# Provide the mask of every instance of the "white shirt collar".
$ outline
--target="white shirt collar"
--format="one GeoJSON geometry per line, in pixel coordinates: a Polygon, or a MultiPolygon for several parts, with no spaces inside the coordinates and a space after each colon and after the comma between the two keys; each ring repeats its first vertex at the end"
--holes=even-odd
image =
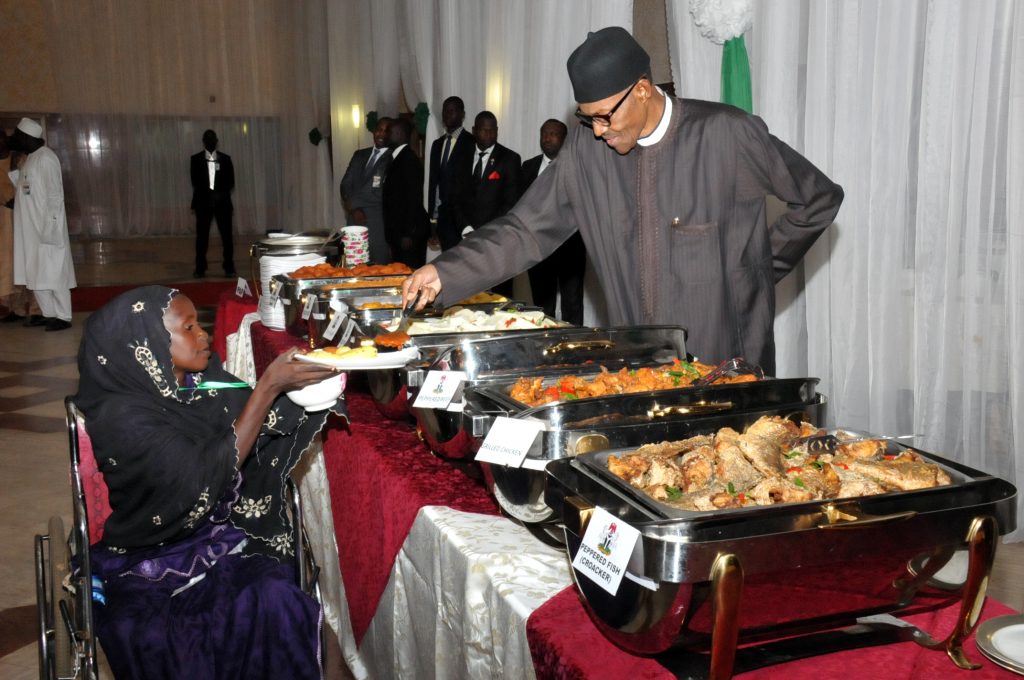
{"type": "Polygon", "coordinates": [[[545,153],[541,155],[542,160],[538,171],[538,175],[545,171],[545,170],[555,159],[547,157],[545,153]]]}
{"type": "Polygon", "coordinates": [[[656,86],[656,90],[663,95],[665,104],[663,114],[658,124],[651,134],[637,140],[638,144],[645,147],[654,145],[661,141],[668,129],[672,111],[672,99],[656,86]]]}
{"type": "Polygon", "coordinates": [[[204,149],[206,160],[211,161],[216,161],[217,157],[217,151],[215,150],[212,152],[207,151],[204,149]]]}
{"type": "Polygon", "coordinates": [[[408,145],[406,144],[402,144],[397,147],[396,147],[392,153],[392,155],[393,159],[397,157],[402,150],[408,145]]]}

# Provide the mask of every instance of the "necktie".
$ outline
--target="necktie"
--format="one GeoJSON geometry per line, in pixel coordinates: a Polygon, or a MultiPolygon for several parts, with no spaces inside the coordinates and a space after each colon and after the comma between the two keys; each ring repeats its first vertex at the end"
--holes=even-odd
{"type": "Polygon", "coordinates": [[[483,161],[484,155],[488,152],[484,151],[480,151],[478,157],[478,159],[476,163],[474,168],[473,175],[474,179],[479,181],[482,177],[483,173],[483,161]]]}
{"type": "Polygon", "coordinates": [[[442,167],[446,165],[450,154],[452,139],[451,134],[446,135],[446,139],[444,145],[441,159],[440,164],[442,167]]]}
{"type": "Polygon", "coordinates": [[[373,150],[370,158],[367,165],[366,170],[369,171],[373,169],[381,152],[381,149],[375,147],[373,150]]]}

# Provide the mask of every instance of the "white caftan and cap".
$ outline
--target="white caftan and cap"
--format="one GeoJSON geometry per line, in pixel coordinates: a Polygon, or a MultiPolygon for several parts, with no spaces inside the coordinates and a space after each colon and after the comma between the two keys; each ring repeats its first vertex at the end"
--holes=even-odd
{"type": "Polygon", "coordinates": [[[30,136],[38,139],[42,137],[43,130],[41,125],[37,122],[29,118],[22,118],[19,122],[17,129],[30,136]]]}
{"type": "MultiPolygon", "coordinates": [[[[76,286],[76,282],[71,254],[60,165],[56,154],[44,145],[27,156],[19,173],[13,177],[16,191],[14,210],[14,282],[35,291],[43,316],[71,321],[70,289],[76,286]]],[[[20,131],[38,138],[42,132],[38,124],[25,118],[19,125],[20,131]]]]}

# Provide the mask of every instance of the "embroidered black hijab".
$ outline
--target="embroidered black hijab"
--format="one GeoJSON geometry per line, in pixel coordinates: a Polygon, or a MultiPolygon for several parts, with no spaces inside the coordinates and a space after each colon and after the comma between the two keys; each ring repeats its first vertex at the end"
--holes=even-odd
{"type": "MultiPolygon", "coordinates": [[[[228,520],[250,537],[246,550],[279,556],[292,554],[291,536],[283,490],[285,479],[324,424],[328,411],[309,414],[282,395],[275,401],[238,479],[233,424],[251,393],[250,389],[178,390],[170,354],[170,337],[162,318],[176,290],[160,286],[148,286],[123,293],[91,316],[86,325],[79,353],[80,389],[75,401],[84,414],[98,464],[109,488],[112,513],[104,527],[104,542],[112,547],[128,549],[146,547],[186,538],[208,517],[221,500],[231,505],[228,520]]],[[[206,371],[186,376],[189,388],[202,381],[238,381],[221,368],[219,357],[212,355],[206,371]]],[[[211,521],[224,521],[219,512],[211,521]]]]}

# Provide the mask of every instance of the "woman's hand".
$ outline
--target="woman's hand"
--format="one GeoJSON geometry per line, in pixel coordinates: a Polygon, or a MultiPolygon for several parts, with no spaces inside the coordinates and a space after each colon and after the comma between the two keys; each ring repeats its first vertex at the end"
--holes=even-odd
{"type": "Polygon", "coordinates": [[[337,374],[336,370],[328,367],[294,360],[297,349],[291,348],[276,358],[268,367],[258,381],[243,409],[234,424],[236,440],[236,450],[239,468],[252,450],[264,421],[274,401],[281,392],[297,389],[320,382],[337,374]]]}
{"type": "Polygon", "coordinates": [[[308,386],[320,382],[337,374],[338,370],[325,366],[294,360],[294,356],[298,353],[294,347],[279,356],[270,364],[261,377],[258,384],[267,383],[267,387],[274,391],[274,395],[308,386]]]}

